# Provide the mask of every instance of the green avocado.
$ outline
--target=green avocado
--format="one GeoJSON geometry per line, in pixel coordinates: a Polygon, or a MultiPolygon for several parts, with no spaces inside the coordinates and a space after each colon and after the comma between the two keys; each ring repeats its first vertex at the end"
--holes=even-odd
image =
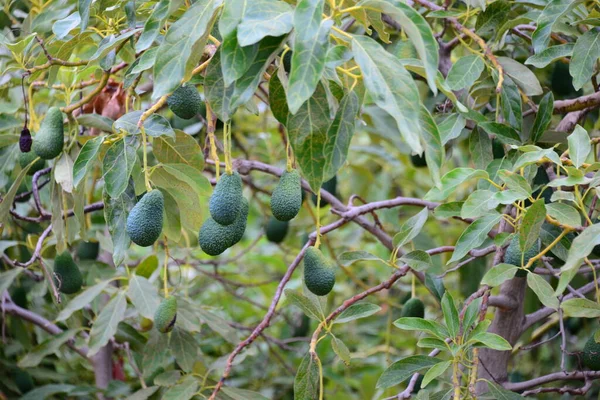
{"type": "Polygon", "coordinates": [[[287,234],[289,225],[289,221],[281,221],[273,217],[271,217],[268,222],[265,231],[267,239],[271,242],[276,243],[281,243],[285,238],[287,234]]]}
{"type": "Polygon", "coordinates": [[[216,222],[222,225],[229,225],[233,223],[240,213],[242,207],[243,191],[241,176],[235,171],[231,174],[222,174],[216,185],[213,193],[209,201],[209,210],[212,217],[216,222]]]}
{"type": "Polygon", "coordinates": [[[94,260],[98,257],[99,251],[99,242],[91,241],[90,242],[80,241],[76,248],[76,253],[77,257],[81,260],[94,260]]]}
{"type": "Polygon", "coordinates": [[[39,130],[33,141],[33,149],[36,154],[43,159],[52,159],[59,155],[62,151],[64,140],[63,115],[59,108],[51,106],[42,122],[39,130]]]}
{"type": "Polygon", "coordinates": [[[176,297],[172,296],[165,299],[161,302],[156,311],[154,317],[154,324],[159,332],[166,333],[172,330],[175,324],[177,316],[177,302],[176,297]]]}
{"type": "MultiPolygon", "coordinates": [[[[534,245],[525,251],[523,261],[521,259],[522,254],[520,250],[519,243],[519,238],[517,234],[515,234],[506,250],[504,257],[504,263],[511,264],[519,267],[522,265],[526,265],[532,257],[535,257],[540,251],[540,240],[538,239],[534,245]]],[[[518,277],[522,277],[526,276],[526,272],[522,269],[517,271],[516,276],[518,277]]],[[[531,266],[534,268],[535,264],[531,266]]]]}
{"type": "MultiPolygon", "coordinates": [[[[334,177],[327,181],[323,183],[321,188],[328,192],[329,193],[334,196],[336,196],[337,188],[337,176],[334,176],[334,177]]],[[[321,207],[327,206],[330,203],[322,198],[321,199],[321,207]]],[[[315,205],[317,204],[317,198],[316,194],[312,194],[312,200],[315,205]]]]}
{"type": "Polygon", "coordinates": [[[327,295],[332,289],[335,283],[335,264],[324,256],[320,250],[314,247],[308,247],[304,256],[304,278],[307,288],[316,295],[321,296],[327,295]]]}
{"type": "Polygon", "coordinates": [[[410,156],[411,162],[412,163],[414,167],[419,168],[423,167],[427,167],[427,163],[426,159],[425,154],[416,154],[410,156]]]}
{"type": "Polygon", "coordinates": [[[219,224],[212,218],[208,218],[204,223],[200,229],[198,236],[199,245],[204,252],[212,256],[218,255],[222,253],[226,250],[240,241],[245,231],[249,210],[248,201],[242,196],[242,207],[239,216],[233,224],[224,226],[219,224]]]}
{"type": "Polygon", "coordinates": [[[404,304],[401,313],[401,317],[413,317],[424,318],[424,313],[425,311],[423,302],[417,298],[411,298],[404,304]]]}
{"type": "Polygon", "coordinates": [[[55,284],[60,292],[66,294],[73,294],[77,292],[81,289],[83,281],[82,275],[79,269],[73,260],[71,255],[67,250],[61,254],[56,256],[54,263],[55,284]]]}
{"type": "Polygon", "coordinates": [[[167,104],[169,108],[174,114],[183,119],[190,119],[201,113],[203,101],[195,86],[190,84],[186,86],[181,86],[172,93],[167,99],[167,104]]]}
{"type": "Polygon", "coordinates": [[[278,184],[273,191],[271,199],[271,210],[274,217],[280,221],[288,221],[294,218],[298,213],[302,205],[302,199],[301,178],[299,173],[296,169],[288,172],[287,171],[283,173],[278,184]]]}
{"type": "Polygon", "coordinates": [[[127,219],[126,231],[132,241],[138,245],[144,247],[150,246],[159,238],[162,231],[163,221],[164,198],[162,193],[158,189],[154,189],[144,195],[141,199],[132,209],[127,219]]]}
{"type": "Polygon", "coordinates": [[[600,370],[600,343],[596,343],[595,339],[593,334],[588,340],[585,345],[583,350],[582,359],[584,365],[588,368],[592,370],[596,371],[600,370]]]}
{"type": "MultiPolygon", "coordinates": [[[[27,153],[19,153],[19,163],[21,168],[25,168],[37,158],[38,158],[37,154],[31,151],[27,153]]],[[[28,171],[26,175],[34,175],[38,170],[44,169],[46,162],[43,158],[39,158],[28,171]]]]}

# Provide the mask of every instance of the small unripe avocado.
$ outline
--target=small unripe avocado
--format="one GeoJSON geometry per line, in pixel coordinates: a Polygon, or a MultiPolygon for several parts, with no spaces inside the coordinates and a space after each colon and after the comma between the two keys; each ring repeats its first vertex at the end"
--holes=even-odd
{"type": "Polygon", "coordinates": [[[588,340],[585,345],[583,350],[582,359],[584,365],[588,368],[592,370],[596,371],[600,370],[600,343],[596,343],[595,339],[593,334],[588,340]]]}
{"type": "MultiPolygon", "coordinates": [[[[327,181],[322,184],[322,189],[323,189],[328,192],[334,196],[336,196],[337,186],[337,176],[334,176],[334,177],[327,181]]],[[[327,206],[330,203],[321,197],[321,207],[327,206]]],[[[316,194],[312,194],[312,200],[315,205],[317,204],[317,198],[316,194]]]]}
{"type": "MultiPolygon", "coordinates": [[[[36,153],[32,152],[26,153],[19,153],[19,163],[22,169],[31,163],[38,157],[36,153]]],[[[28,171],[26,175],[34,175],[38,171],[45,167],[45,159],[39,158],[28,171]]]]}
{"type": "Polygon", "coordinates": [[[269,241],[275,243],[281,243],[285,238],[287,234],[289,225],[289,221],[281,221],[273,217],[270,217],[265,230],[266,236],[269,241]]]}
{"type": "Polygon", "coordinates": [[[209,202],[209,208],[212,218],[218,223],[222,225],[229,225],[233,223],[239,215],[242,205],[243,194],[242,181],[240,175],[235,171],[231,174],[223,173],[217,183],[209,202]]]}
{"type": "Polygon", "coordinates": [[[335,283],[335,266],[333,262],[324,256],[320,250],[314,247],[308,247],[304,256],[304,278],[307,288],[316,295],[321,296],[327,295],[332,289],[335,283]]]}
{"type": "Polygon", "coordinates": [[[404,304],[401,313],[401,317],[413,317],[424,318],[424,304],[420,299],[416,298],[411,298],[404,304]]]}
{"type": "Polygon", "coordinates": [[[98,257],[99,251],[99,243],[92,241],[88,242],[82,241],[77,244],[76,253],[77,257],[82,260],[94,260],[98,257]]]}
{"type": "MultiPolygon", "coordinates": [[[[534,245],[524,252],[523,264],[521,264],[521,257],[523,253],[521,253],[519,245],[519,238],[517,234],[515,234],[506,250],[504,257],[504,263],[511,264],[520,267],[521,265],[525,266],[531,258],[536,256],[540,251],[540,240],[538,239],[534,245]]],[[[526,272],[521,269],[516,272],[516,277],[522,277],[526,276],[526,272]]],[[[535,267],[533,264],[531,268],[535,267]]]]}
{"type": "Polygon", "coordinates": [[[212,218],[208,218],[204,223],[200,229],[198,237],[199,245],[204,252],[212,256],[217,256],[240,241],[245,231],[249,209],[247,200],[242,197],[242,208],[238,217],[234,223],[229,225],[224,226],[218,223],[212,218]]]}
{"type": "Polygon", "coordinates": [[[418,168],[427,167],[427,162],[425,156],[425,154],[415,154],[410,156],[411,162],[412,163],[414,167],[418,168]]]}
{"type": "Polygon", "coordinates": [[[82,274],[68,251],[66,251],[55,257],[54,273],[55,275],[55,284],[60,292],[66,294],[74,294],[80,290],[83,282],[82,274]]]}
{"type": "Polygon", "coordinates": [[[43,159],[53,159],[61,153],[63,147],[64,141],[63,116],[62,112],[56,107],[51,107],[48,111],[42,122],[39,130],[34,139],[33,149],[36,154],[43,159]]]}
{"type": "Polygon", "coordinates": [[[159,332],[166,333],[172,330],[175,324],[177,315],[177,301],[175,297],[171,296],[161,302],[155,313],[154,318],[154,324],[159,332]]]}
{"type": "Polygon", "coordinates": [[[179,117],[183,119],[191,119],[202,111],[202,107],[203,102],[201,97],[196,88],[191,84],[186,86],[182,86],[175,90],[167,99],[167,103],[170,110],[179,117]]]}
{"type": "Polygon", "coordinates": [[[158,189],[154,189],[144,195],[138,203],[132,209],[127,219],[126,231],[132,241],[138,245],[144,247],[150,246],[159,238],[162,231],[163,223],[164,198],[162,193],[158,189]]]}
{"type": "Polygon", "coordinates": [[[301,178],[299,173],[296,169],[288,172],[287,171],[283,173],[278,184],[273,191],[271,199],[271,210],[274,217],[281,221],[288,221],[294,218],[298,213],[302,205],[302,199],[301,178]]]}

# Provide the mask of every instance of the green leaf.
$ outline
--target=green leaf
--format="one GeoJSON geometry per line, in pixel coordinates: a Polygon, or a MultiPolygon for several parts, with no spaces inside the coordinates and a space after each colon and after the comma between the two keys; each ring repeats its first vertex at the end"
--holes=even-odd
{"type": "Polygon", "coordinates": [[[14,199],[21,184],[26,175],[28,170],[33,166],[34,161],[20,171],[7,193],[2,197],[2,202],[0,202],[0,224],[7,224],[7,221],[10,214],[10,210],[13,204],[14,199]]]}
{"type": "Polygon", "coordinates": [[[157,386],[148,386],[150,387],[140,389],[126,398],[125,400],[146,400],[156,392],[161,387],[157,386]]]}
{"type": "Polygon", "coordinates": [[[63,152],[55,162],[54,170],[53,173],[55,181],[61,186],[62,190],[66,193],[72,193],[73,189],[73,161],[67,153],[63,152]]]}
{"type": "Polygon", "coordinates": [[[160,0],[153,9],[152,13],[146,21],[144,25],[144,29],[137,41],[135,47],[136,52],[140,52],[149,48],[158,36],[160,28],[164,25],[164,23],[168,16],[178,9],[183,2],[183,0],[160,0]]]}
{"type": "Polygon", "coordinates": [[[575,90],[581,89],[591,78],[594,73],[594,68],[600,55],[600,34],[594,30],[589,30],[577,39],[569,67],[569,71],[573,79],[573,86],[575,90]]]}
{"type": "Polygon", "coordinates": [[[98,154],[105,137],[102,135],[87,141],[82,148],[79,153],[73,167],[73,183],[78,189],[85,176],[90,170],[98,154]]]}
{"type": "Polygon", "coordinates": [[[207,37],[210,32],[216,10],[220,3],[213,0],[199,0],[192,4],[183,15],[171,25],[158,51],[153,71],[154,85],[152,98],[155,102],[159,97],[173,92],[181,83],[189,80],[193,69],[201,58],[207,37]]]}
{"type": "Polygon", "coordinates": [[[576,227],[581,226],[581,218],[579,213],[574,207],[564,203],[551,203],[546,205],[547,214],[558,221],[560,223],[569,226],[576,227]]]}
{"type": "Polygon", "coordinates": [[[89,62],[104,58],[108,54],[119,45],[141,31],[141,29],[134,29],[116,36],[114,35],[110,35],[105,37],[101,40],[97,49],[95,53],[90,57],[89,62]]]}
{"type": "Polygon", "coordinates": [[[334,323],[340,324],[352,321],[358,319],[367,317],[377,313],[382,309],[377,305],[369,303],[358,303],[352,305],[342,312],[334,321],[334,323]]]}
{"type": "Polygon", "coordinates": [[[310,353],[307,353],[304,357],[297,371],[294,383],[294,400],[313,400],[319,397],[319,386],[320,378],[319,365],[320,361],[318,359],[313,359],[310,353]]]}
{"type": "Polygon", "coordinates": [[[395,235],[393,239],[393,243],[394,247],[400,247],[413,240],[420,232],[428,218],[428,210],[426,207],[414,216],[408,219],[401,227],[399,232],[395,235]]]}
{"type": "Polygon", "coordinates": [[[445,81],[452,90],[459,90],[471,87],[479,77],[483,71],[485,65],[481,57],[477,55],[467,55],[469,56],[460,57],[452,66],[445,81]]]}
{"type": "Polygon", "coordinates": [[[313,301],[299,292],[290,289],[286,289],[285,291],[286,298],[293,304],[300,308],[304,313],[306,315],[318,321],[322,321],[324,318],[319,306],[316,305],[313,301]]]}
{"type": "Polygon", "coordinates": [[[553,112],[554,100],[553,93],[550,91],[544,96],[540,102],[534,123],[530,134],[531,140],[534,143],[541,139],[542,136],[549,126],[551,122],[553,112]]]}
{"type": "Polygon", "coordinates": [[[540,230],[546,216],[546,209],[543,198],[534,202],[527,210],[525,215],[523,218],[519,231],[519,240],[520,250],[524,252],[535,244],[539,238],[540,234],[540,230]]]}
{"type": "Polygon", "coordinates": [[[507,188],[511,190],[516,192],[520,197],[527,198],[532,193],[532,189],[527,181],[524,177],[517,173],[513,173],[509,171],[505,170],[499,170],[498,175],[502,181],[506,184],[507,188]]]}
{"type": "Polygon", "coordinates": [[[536,295],[542,303],[546,306],[554,309],[558,309],[559,305],[558,299],[555,295],[552,286],[542,277],[533,273],[528,273],[527,280],[528,285],[536,295]]]}
{"type": "Polygon", "coordinates": [[[451,140],[459,137],[463,130],[466,125],[466,120],[461,114],[455,113],[456,114],[451,114],[438,125],[442,144],[443,145],[447,144],[451,140]]]}
{"type": "Polygon", "coordinates": [[[502,218],[502,215],[488,215],[490,216],[485,216],[475,221],[465,229],[458,240],[451,258],[447,264],[460,260],[473,249],[481,245],[487,237],[487,235],[495,225],[499,223],[502,218]]]}
{"type": "Polygon", "coordinates": [[[489,390],[491,394],[495,399],[500,400],[520,400],[525,399],[521,395],[506,389],[490,381],[487,381],[489,390]]]}
{"type": "Polygon", "coordinates": [[[448,330],[444,326],[437,322],[433,321],[426,320],[422,318],[410,317],[405,317],[399,319],[394,322],[394,325],[399,328],[404,330],[419,331],[423,331],[428,332],[433,335],[439,339],[443,340],[449,335],[448,330]]]}
{"type": "Polygon", "coordinates": [[[154,314],[160,303],[160,299],[157,288],[144,277],[137,275],[132,275],[129,281],[127,296],[139,313],[144,317],[150,319],[154,319],[154,314]]]}
{"type": "Polygon", "coordinates": [[[24,357],[19,360],[18,364],[19,368],[32,368],[38,366],[46,356],[50,355],[57,352],[63,344],[72,339],[79,329],[71,329],[60,333],[41,343],[27,353],[24,357]]]}
{"type": "Polygon", "coordinates": [[[411,377],[414,373],[421,372],[431,367],[439,362],[440,360],[436,358],[427,356],[418,355],[404,358],[394,363],[384,371],[377,382],[376,387],[382,389],[388,388],[399,384],[411,377]]]}
{"type": "MultiPolygon", "coordinates": [[[[144,121],[143,125],[145,132],[148,136],[157,137],[165,135],[171,137],[175,136],[174,132],[169,123],[165,118],[157,114],[153,114],[144,121]]],[[[133,135],[141,133],[137,124],[143,112],[138,110],[139,111],[133,111],[124,115],[114,122],[112,129],[115,133],[120,133],[121,130],[133,135]]]]}
{"type": "Polygon", "coordinates": [[[23,270],[23,268],[17,267],[16,268],[10,269],[0,274],[0,293],[4,293],[11,285],[14,280],[23,270]]]}
{"type": "MultiPolygon", "coordinates": [[[[293,10],[291,6],[285,2],[270,0],[252,0],[248,2],[238,2],[238,7],[246,7],[241,22],[237,27],[237,38],[240,46],[244,47],[257,43],[267,36],[271,36],[276,37],[284,35],[290,32],[293,26],[293,10]]],[[[319,19],[321,15],[319,12],[319,19]]]]}
{"type": "Polygon", "coordinates": [[[441,300],[443,296],[446,291],[443,281],[443,279],[429,272],[425,272],[425,287],[436,297],[438,301],[442,301],[441,300]]]}
{"type": "Polygon", "coordinates": [[[344,266],[348,266],[354,263],[354,262],[366,260],[369,261],[380,261],[386,263],[385,261],[378,257],[368,252],[364,251],[349,251],[343,253],[338,256],[338,261],[344,266]]]}
{"type": "Polygon", "coordinates": [[[80,15],[81,20],[80,23],[80,28],[81,32],[85,31],[87,27],[89,20],[90,12],[90,8],[92,1],[93,0],[78,0],[77,5],[78,3],[78,11],[80,15]]]}
{"type": "Polygon", "coordinates": [[[568,143],[569,155],[574,164],[575,167],[578,168],[584,163],[591,151],[590,138],[586,130],[579,125],[577,125],[574,130],[572,134],[567,137],[568,143]]]}
{"type": "Polygon", "coordinates": [[[484,332],[480,332],[470,337],[469,342],[477,342],[482,344],[486,347],[496,350],[501,351],[508,351],[513,349],[510,343],[500,336],[492,333],[484,332]]]}
{"type": "Polygon", "coordinates": [[[538,79],[532,71],[522,64],[509,57],[497,57],[498,61],[504,69],[504,73],[508,75],[523,92],[526,96],[532,96],[541,95],[543,91],[538,79]]]}
{"type": "Polygon", "coordinates": [[[481,285],[487,285],[493,287],[499,286],[506,281],[513,278],[519,268],[513,265],[501,263],[492,267],[483,277],[481,281],[481,285]]]}
{"type": "Polygon", "coordinates": [[[441,187],[440,171],[445,158],[445,149],[441,141],[439,130],[432,116],[425,106],[421,106],[421,117],[420,121],[422,129],[421,133],[425,144],[425,156],[431,177],[437,187],[441,187]]]}
{"type": "Polygon", "coordinates": [[[287,126],[287,120],[289,112],[285,90],[279,75],[282,73],[285,77],[285,72],[281,66],[276,72],[272,74],[269,83],[269,103],[272,114],[282,125],[287,126]]]}
{"type": "Polygon", "coordinates": [[[210,328],[221,336],[230,343],[236,345],[239,341],[239,339],[237,331],[229,325],[228,321],[225,320],[216,314],[212,312],[206,310],[202,308],[197,308],[196,311],[201,320],[207,324],[210,328]]]}
{"type": "Polygon", "coordinates": [[[444,361],[438,363],[434,365],[427,371],[422,380],[421,387],[424,388],[433,380],[444,373],[452,364],[452,361],[444,361]]]}
{"type": "Polygon", "coordinates": [[[600,244],[600,224],[596,224],[589,226],[575,238],[569,251],[568,259],[566,260],[565,265],[560,269],[563,271],[578,268],[581,264],[584,258],[588,256],[596,245],[600,244]]]}
{"type": "Polygon", "coordinates": [[[112,198],[117,198],[123,194],[127,187],[134,163],[137,159],[136,149],[127,143],[126,139],[119,139],[108,148],[103,160],[103,176],[105,183],[105,192],[112,198]]]}
{"type": "Polygon", "coordinates": [[[136,203],[136,198],[132,180],[130,180],[126,190],[118,198],[112,198],[104,191],[103,195],[104,209],[104,214],[112,240],[113,246],[113,261],[116,267],[120,266],[123,261],[131,243],[130,239],[126,231],[126,222],[129,212],[136,203]]]}
{"type": "Polygon", "coordinates": [[[403,255],[400,259],[400,261],[404,262],[414,270],[417,271],[424,271],[433,266],[432,260],[430,255],[424,251],[420,250],[415,250],[403,255]]]}
{"type": "MultiPolygon", "coordinates": [[[[35,400],[51,398],[57,394],[64,393],[68,393],[75,389],[75,386],[66,384],[50,384],[46,385],[40,386],[30,391],[26,394],[18,399],[21,400],[35,400]]],[[[62,397],[67,397],[66,395],[62,397]]]]}
{"type": "MultiPolygon", "coordinates": [[[[168,364],[172,364],[172,360],[169,353],[168,336],[159,332],[155,329],[150,331],[150,337],[146,344],[146,346],[140,366],[143,370],[144,377],[148,377],[158,369],[164,367],[168,364]]],[[[179,316],[179,309],[178,311],[178,318],[179,316]]],[[[177,321],[178,325],[179,321],[177,321]]]]}
{"type": "Polygon", "coordinates": [[[506,16],[511,8],[507,1],[497,1],[490,4],[483,13],[478,16],[476,24],[476,33],[485,37],[491,36],[500,29],[500,25],[506,20],[506,16]]]}
{"type": "Polygon", "coordinates": [[[231,115],[235,110],[231,108],[231,100],[235,87],[235,85],[225,86],[222,68],[220,58],[220,52],[216,52],[211,61],[207,67],[204,82],[204,93],[208,102],[210,105],[213,112],[223,121],[228,121],[231,115]]]}
{"type": "Polygon", "coordinates": [[[575,44],[569,43],[555,46],[549,47],[538,53],[529,57],[525,62],[526,65],[531,65],[537,68],[544,68],[555,61],[572,55],[575,44]]]}
{"type": "MultiPolygon", "coordinates": [[[[519,131],[522,129],[522,106],[521,95],[517,87],[510,77],[506,76],[501,89],[501,106],[504,119],[507,122],[514,128],[519,131]]],[[[497,74],[493,77],[496,78],[497,74]]]]}
{"type": "Polygon", "coordinates": [[[78,125],[99,129],[106,132],[112,132],[112,126],[114,122],[111,118],[96,114],[84,114],[77,117],[76,121],[78,125]]]}
{"type": "Polygon", "coordinates": [[[181,217],[178,204],[174,197],[168,192],[163,190],[162,192],[164,199],[164,212],[163,233],[171,240],[178,242],[181,237],[181,217]]]}
{"type": "Polygon", "coordinates": [[[459,328],[460,324],[458,315],[458,311],[454,302],[453,298],[449,292],[445,292],[442,298],[441,304],[442,310],[444,317],[445,322],[451,338],[453,338],[457,336],[459,332],[459,328]]]}
{"type": "Polygon", "coordinates": [[[600,317],[600,304],[594,301],[588,299],[582,298],[573,298],[565,301],[561,303],[561,307],[563,310],[565,315],[571,317],[592,318],[596,318],[600,317]]]}
{"type": "Polygon", "coordinates": [[[349,349],[347,347],[343,341],[338,338],[334,336],[332,336],[332,348],[334,351],[338,356],[343,361],[346,366],[349,366],[351,361],[351,357],[349,349]]]}
{"type": "Polygon", "coordinates": [[[489,137],[487,133],[482,130],[475,128],[469,137],[469,151],[473,159],[476,168],[483,170],[493,161],[492,141],[489,137]]]}
{"type": "MultiPolygon", "coordinates": [[[[239,45],[237,37],[237,31],[224,38],[220,49],[221,59],[224,61],[220,63],[221,67],[224,85],[228,87],[234,82],[245,74],[252,64],[258,52],[258,44],[254,44],[243,47],[239,45]]],[[[227,1],[225,4],[229,4],[227,1]]]]}
{"type": "Polygon", "coordinates": [[[460,213],[460,218],[478,218],[485,215],[490,214],[494,214],[497,212],[493,209],[490,209],[488,201],[493,195],[494,193],[488,190],[476,190],[472,192],[463,204],[460,213]]]}
{"type": "Polygon", "coordinates": [[[194,365],[198,359],[198,344],[192,335],[175,326],[169,338],[169,347],[179,366],[186,372],[192,372],[194,365]]]}
{"type": "Polygon", "coordinates": [[[267,400],[269,399],[258,393],[247,390],[231,387],[225,386],[220,390],[228,396],[233,400],[267,400]]]}
{"type": "Polygon", "coordinates": [[[63,321],[67,319],[75,312],[89,305],[99,294],[103,292],[106,287],[109,283],[109,281],[103,281],[99,283],[86,289],[75,297],[64,307],[56,318],[57,322],[63,321]]]}
{"type": "Polygon", "coordinates": [[[498,140],[505,144],[512,145],[521,145],[521,140],[517,131],[513,128],[507,125],[501,123],[493,122],[484,122],[477,125],[491,135],[495,135],[498,140]]]}
{"type": "Polygon", "coordinates": [[[425,200],[436,201],[444,201],[458,186],[463,184],[470,179],[481,178],[485,179],[490,177],[486,171],[469,168],[455,168],[443,176],[441,180],[441,189],[433,188],[425,195],[425,200]]]}
{"type": "Polygon", "coordinates": [[[188,400],[192,398],[196,393],[198,389],[198,383],[197,378],[191,375],[188,375],[178,384],[174,386],[167,390],[161,398],[161,400],[188,400]]]}
{"type": "Polygon", "coordinates": [[[121,290],[120,289],[101,311],[92,326],[89,338],[89,347],[88,356],[94,356],[102,347],[106,345],[116,332],[118,323],[124,320],[127,304],[125,291],[121,290]]]}
{"type": "Polygon", "coordinates": [[[421,129],[419,121],[420,113],[420,99],[417,88],[412,78],[398,59],[387,52],[374,40],[364,36],[353,36],[352,43],[352,49],[356,63],[360,66],[363,76],[363,82],[368,92],[378,106],[387,112],[393,117],[402,136],[414,153],[422,153],[423,149],[420,141],[421,129]]]}
{"type": "Polygon", "coordinates": [[[288,105],[291,113],[295,114],[316,89],[324,70],[326,56],[329,46],[329,34],[333,21],[329,20],[322,21],[322,17],[324,5],[324,0],[300,0],[297,4],[293,19],[294,29],[294,36],[293,49],[287,94],[288,105]]]}
{"type": "Polygon", "coordinates": [[[164,164],[183,164],[191,166],[200,171],[204,169],[204,159],[202,150],[197,141],[191,136],[180,130],[175,130],[175,138],[165,137],[158,137],[153,142],[153,147],[152,151],[158,161],[164,164]]]}
{"type": "Polygon", "coordinates": [[[319,84],[313,96],[306,102],[302,106],[295,115],[289,114],[287,124],[289,140],[299,165],[302,169],[303,175],[310,185],[313,190],[318,190],[323,181],[324,170],[326,162],[326,156],[324,152],[328,137],[327,133],[330,125],[329,110],[326,92],[322,84],[319,84]]]}
{"type": "Polygon", "coordinates": [[[580,2],[576,1],[551,0],[546,6],[538,18],[537,23],[537,27],[532,36],[532,42],[536,55],[546,48],[550,41],[550,37],[556,22],[564,15],[580,2]]]}

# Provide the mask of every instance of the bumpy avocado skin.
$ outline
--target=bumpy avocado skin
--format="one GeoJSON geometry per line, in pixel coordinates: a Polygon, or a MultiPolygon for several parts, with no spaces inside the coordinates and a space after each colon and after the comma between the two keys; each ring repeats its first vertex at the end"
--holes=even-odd
{"type": "MultiPolygon", "coordinates": [[[[35,152],[31,152],[25,153],[19,153],[19,163],[21,168],[25,168],[39,156],[35,152]]],[[[45,160],[41,158],[34,163],[32,167],[28,170],[27,175],[34,175],[38,171],[45,167],[45,160]]]]}
{"type": "Polygon", "coordinates": [[[268,222],[265,231],[267,239],[271,242],[276,243],[280,243],[284,241],[288,231],[289,225],[289,221],[280,221],[272,216],[268,222]]]}
{"type": "MultiPolygon", "coordinates": [[[[517,266],[521,266],[521,253],[519,245],[519,240],[518,235],[515,234],[506,250],[504,257],[504,263],[511,264],[517,266]]],[[[523,265],[526,265],[530,259],[538,254],[540,250],[540,239],[531,247],[525,251],[523,261],[523,265]]],[[[522,277],[526,276],[526,272],[521,269],[516,272],[516,277],[522,277]]]]}
{"type": "Polygon", "coordinates": [[[234,171],[231,175],[226,173],[222,175],[216,185],[209,202],[209,210],[212,217],[216,222],[222,225],[229,225],[233,223],[239,215],[242,204],[243,194],[242,181],[240,175],[234,171]]]}
{"type": "Polygon", "coordinates": [[[307,288],[316,295],[320,296],[324,296],[330,293],[335,283],[335,266],[332,261],[326,258],[322,253],[322,252],[314,247],[309,247],[306,252],[304,258],[304,277],[307,288]]]}
{"type": "Polygon", "coordinates": [[[226,250],[240,241],[245,231],[249,209],[248,203],[246,199],[242,197],[242,208],[238,217],[234,223],[226,226],[221,225],[212,218],[208,218],[204,223],[200,229],[198,237],[199,244],[202,250],[209,255],[214,256],[221,254],[226,250]]]}
{"type": "Polygon", "coordinates": [[[144,247],[150,246],[159,238],[162,231],[163,221],[164,198],[162,194],[158,189],[154,189],[144,195],[138,203],[132,209],[127,219],[126,231],[132,241],[138,245],[144,247]]]}
{"type": "Polygon", "coordinates": [[[82,260],[94,260],[98,257],[99,251],[99,242],[88,242],[82,241],[78,243],[76,250],[77,257],[82,260]]]}
{"type": "Polygon", "coordinates": [[[584,365],[588,368],[592,370],[596,371],[600,370],[600,343],[596,343],[594,339],[594,334],[588,340],[585,345],[583,351],[582,360],[584,365]]]}
{"type": "Polygon", "coordinates": [[[34,152],[40,157],[47,160],[52,159],[59,155],[62,150],[64,142],[63,115],[61,111],[56,107],[51,107],[48,111],[42,122],[39,130],[37,134],[34,138],[33,147],[34,152]]]}
{"type": "Polygon", "coordinates": [[[81,288],[83,281],[82,275],[79,269],[73,260],[71,255],[67,250],[55,258],[54,272],[55,276],[55,283],[61,293],[68,294],[73,294],[79,291],[81,288]]]}
{"type": "Polygon", "coordinates": [[[177,301],[175,297],[171,296],[161,302],[155,313],[154,318],[154,324],[159,332],[166,333],[172,330],[175,324],[177,315],[177,301]]]}
{"type": "MultiPolygon", "coordinates": [[[[336,196],[337,190],[337,176],[334,176],[334,177],[327,181],[322,184],[322,189],[326,190],[329,193],[334,196],[336,196]]],[[[321,205],[322,207],[326,206],[330,203],[322,198],[321,199],[321,205]]],[[[312,196],[312,200],[315,205],[317,204],[317,197],[314,193],[312,196]]]]}
{"type": "Polygon", "coordinates": [[[425,311],[423,302],[417,298],[410,298],[404,305],[401,313],[401,317],[413,317],[424,318],[424,313],[425,311]]]}
{"type": "Polygon", "coordinates": [[[192,85],[188,85],[186,86],[182,86],[177,89],[168,97],[167,102],[168,106],[172,112],[182,119],[191,119],[202,111],[202,99],[196,88],[192,85]]]}
{"type": "Polygon", "coordinates": [[[301,178],[299,173],[296,169],[288,172],[287,171],[283,173],[278,184],[273,191],[271,199],[271,210],[274,217],[281,221],[288,221],[294,218],[298,213],[302,204],[302,199],[301,178]]]}

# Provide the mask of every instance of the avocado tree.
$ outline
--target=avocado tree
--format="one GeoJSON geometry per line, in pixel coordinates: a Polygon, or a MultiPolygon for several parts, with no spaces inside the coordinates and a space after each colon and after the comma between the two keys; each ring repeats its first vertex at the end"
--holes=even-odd
{"type": "Polygon", "coordinates": [[[598,398],[600,371],[600,290],[596,268],[600,266],[599,84],[600,12],[597,2],[565,0],[285,0],[15,0],[2,3],[0,45],[0,324],[0,399],[299,399],[439,399],[598,398]]]}

